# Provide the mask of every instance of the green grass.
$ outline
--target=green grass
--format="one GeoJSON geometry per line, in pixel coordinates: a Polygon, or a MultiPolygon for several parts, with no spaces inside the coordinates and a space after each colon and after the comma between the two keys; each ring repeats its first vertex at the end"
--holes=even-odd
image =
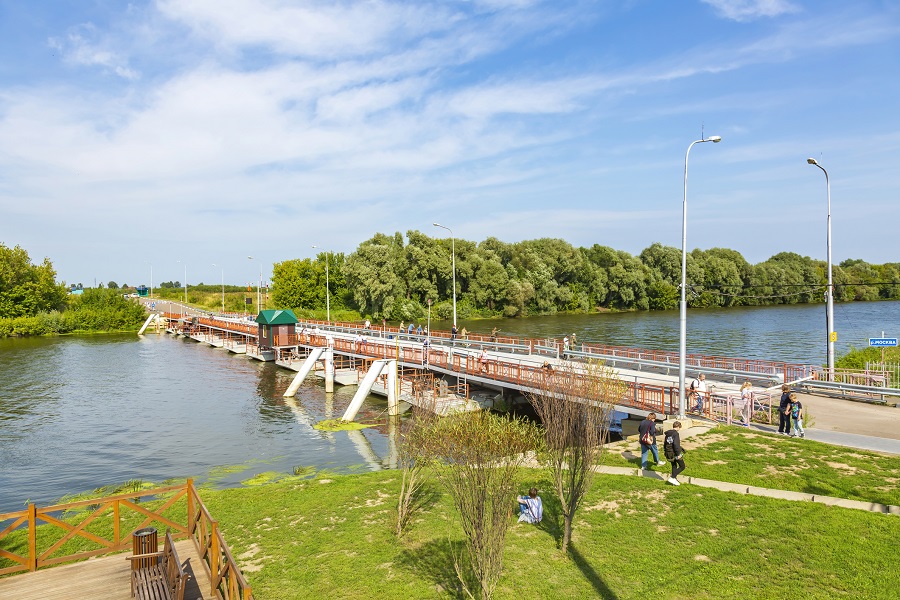
{"type": "MultiPolygon", "coordinates": [[[[898,517],[800,502],[789,502],[726,493],[684,485],[679,488],[665,487],[657,481],[630,477],[601,476],[576,519],[572,553],[563,556],[557,548],[560,532],[559,509],[547,491],[549,480],[537,481],[545,502],[545,522],[539,527],[513,523],[506,544],[504,571],[495,598],[743,598],[892,598],[898,568],[891,552],[900,528],[898,517]]],[[[205,503],[220,522],[235,556],[239,556],[257,598],[272,599],[317,596],[323,598],[460,598],[451,558],[452,546],[462,542],[449,497],[435,486],[429,487],[428,509],[415,517],[406,537],[398,543],[392,532],[399,473],[383,472],[268,485],[261,489],[233,489],[203,494],[205,503]]],[[[523,492],[534,481],[522,479],[523,492]]]]}
{"type": "MultiPolygon", "coordinates": [[[[835,446],[806,439],[792,438],[748,430],[740,427],[718,427],[707,432],[684,440],[686,468],[685,475],[728,482],[887,504],[900,505],[900,458],[866,451],[835,446]]],[[[640,452],[637,442],[630,442],[624,448],[614,446],[604,455],[604,465],[639,467],[640,452]]],[[[669,472],[667,466],[655,468],[661,472],[669,472]]]]}
{"type": "MultiPolygon", "coordinates": [[[[605,598],[621,600],[656,598],[787,598],[892,598],[899,570],[893,552],[900,529],[899,517],[802,502],[791,502],[729,493],[686,485],[674,489],[654,480],[622,476],[599,476],[576,519],[571,552],[565,555],[558,550],[561,527],[558,504],[552,497],[544,470],[522,470],[521,492],[536,483],[545,502],[545,521],[539,526],[516,524],[512,514],[504,557],[504,572],[495,595],[496,599],[545,598],[605,598]]],[[[201,492],[204,502],[219,523],[226,539],[259,600],[305,598],[388,599],[461,598],[452,563],[452,553],[459,550],[462,538],[450,497],[435,483],[427,484],[425,509],[415,515],[405,537],[399,542],[393,534],[399,474],[396,470],[352,475],[321,473],[310,479],[290,478],[260,486],[201,492]]],[[[1,543],[3,548],[21,552],[25,532],[15,532],[1,543]]],[[[184,514],[183,501],[169,512],[180,521],[184,514]]],[[[109,527],[109,520],[94,527],[98,532],[109,527]]],[[[48,532],[40,531],[39,543],[46,543],[48,532]]]]}

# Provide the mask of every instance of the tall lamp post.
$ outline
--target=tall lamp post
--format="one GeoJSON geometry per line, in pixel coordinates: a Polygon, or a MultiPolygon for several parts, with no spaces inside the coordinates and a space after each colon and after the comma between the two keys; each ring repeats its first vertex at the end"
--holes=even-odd
{"type": "MultiPolygon", "coordinates": [[[[222,271],[221,272],[222,296],[222,311],[224,317],[225,311],[225,301],[224,278],[224,267],[221,267],[222,271]]],[[[218,266],[216,264],[212,264],[213,268],[214,267],[218,266]]]]}
{"type": "Polygon", "coordinates": [[[184,262],[180,260],[176,262],[183,264],[184,268],[184,302],[186,305],[187,301],[187,289],[186,268],[186,262],[184,262]]]}
{"type": "MultiPolygon", "coordinates": [[[[259,278],[257,284],[257,308],[258,312],[262,310],[261,299],[261,294],[260,290],[262,277],[262,265],[260,262],[259,269],[260,269],[259,274],[259,278]]],[[[248,259],[252,261],[254,260],[254,256],[248,256],[248,259]]]]}
{"type": "Polygon", "coordinates": [[[326,265],[326,319],[330,325],[330,296],[329,273],[329,250],[320,247],[315,245],[310,246],[314,249],[322,249],[325,251],[326,265]]]}
{"type": "Polygon", "coordinates": [[[445,229],[450,233],[451,239],[452,267],[453,302],[453,326],[456,327],[457,323],[456,293],[455,274],[455,239],[452,231],[450,228],[437,223],[433,223],[433,226],[440,228],[445,229]]]}
{"type": "Polygon", "coordinates": [[[807,158],[808,164],[813,165],[822,170],[825,175],[827,192],[827,279],[826,302],[827,350],[827,357],[828,381],[832,381],[834,376],[834,345],[837,335],[834,329],[834,323],[833,318],[834,314],[833,299],[834,290],[832,276],[832,251],[831,228],[831,217],[830,182],[827,170],[823,167],[813,158],[807,158]]]}
{"type": "Polygon", "coordinates": [[[686,411],[685,390],[686,344],[686,323],[687,311],[686,288],[686,259],[687,201],[688,163],[690,151],[694,144],[709,142],[717,143],[721,141],[721,136],[711,136],[711,137],[694,141],[688,146],[685,157],[684,180],[683,211],[682,244],[682,268],[680,314],[679,383],[679,416],[684,417],[686,411]]]}

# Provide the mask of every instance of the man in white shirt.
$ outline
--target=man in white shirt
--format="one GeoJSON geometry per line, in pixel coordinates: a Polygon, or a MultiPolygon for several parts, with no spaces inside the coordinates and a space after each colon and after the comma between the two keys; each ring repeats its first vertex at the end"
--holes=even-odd
{"type": "Polygon", "coordinates": [[[701,372],[691,384],[690,388],[696,402],[695,410],[699,413],[703,412],[704,401],[708,396],[708,392],[707,385],[705,381],[705,375],[701,372]]]}

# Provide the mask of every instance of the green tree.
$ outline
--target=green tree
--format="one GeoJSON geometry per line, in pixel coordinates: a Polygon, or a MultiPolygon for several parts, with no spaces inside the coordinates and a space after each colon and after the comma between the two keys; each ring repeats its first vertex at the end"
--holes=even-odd
{"type": "Polygon", "coordinates": [[[360,312],[378,318],[392,318],[391,312],[395,299],[401,298],[406,294],[400,274],[404,270],[402,256],[403,249],[402,238],[399,233],[392,238],[379,233],[369,240],[360,244],[359,248],[346,259],[345,272],[348,287],[352,290],[353,299],[360,312]]]}
{"type": "Polygon", "coordinates": [[[34,316],[40,313],[64,309],[67,293],[65,285],[56,283],[56,273],[48,257],[39,265],[32,264],[27,252],[19,246],[9,248],[0,242],[0,317],[34,316]]]}

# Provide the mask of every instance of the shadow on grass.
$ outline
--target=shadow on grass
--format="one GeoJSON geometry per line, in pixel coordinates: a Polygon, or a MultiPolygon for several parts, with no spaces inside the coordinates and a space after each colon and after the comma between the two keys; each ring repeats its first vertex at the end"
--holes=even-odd
{"type": "Polygon", "coordinates": [[[599,597],[605,600],[618,600],[618,596],[608,587],[603,579],[594,569],[581,553],[577,549],[574,544],[570,543],[568,551],[574,563],[594,588],[599,597]]]}
{"type": "MultiPolygon", "coordinates": [[[[466,598],[465,594],[454,567],[455,553],[460,544],[454,544],[447,540],[434,540],[426,543],[413,550],[406,550],[400,554],[399,564],[408,569],[424,580],[433,582],[435,586],[457,598],[466,598]]],[[[471,582],[469,582],[471,589],[477,589],[477,587],[471,587],[471,582]]]]}

